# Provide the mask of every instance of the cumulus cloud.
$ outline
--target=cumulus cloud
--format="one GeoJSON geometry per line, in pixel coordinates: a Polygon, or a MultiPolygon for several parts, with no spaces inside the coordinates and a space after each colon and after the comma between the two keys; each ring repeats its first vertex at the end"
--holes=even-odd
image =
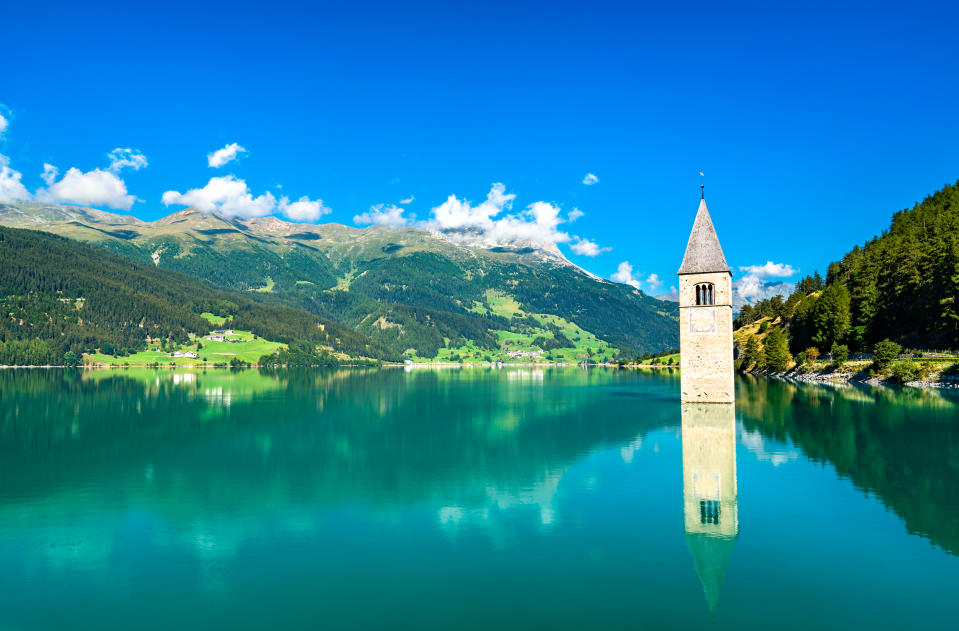
{"type": "Polygon", "coordinates": [[[651,291],[656,291],[663,285],[663,281],[659,279],[658,275],[652,272],[647,278],[645,282],[651,291]]]}
{"type": "Polygon", "coordinates": [[[467,200],[462,200],[451,194],[444,203],[432,209],[431,218],[423,226],[450,238],[476,245],[494,246],[508,244],[523,244],[533,246],[547,246],[570,241],[570,236],[557,228],[564,220],[560,218],[561,208],[543,201],[534,202],[518,213],[500,215],[511,210],[515,195],[506,193],[504,184],[494,183],[485,201],[474,206],[467,200]]]}
{"type": "Polygon", "coordinates": [[[466,245],[481,247],[514,246],[547,249],[561,256],[556,244],[569,243],[574,252],[581,255],[594,256],[609,250],[586,238],[573,236],[561,229],[561,225],[583,215],[577,208],[566,214],[559,205],[538,200],[517,211],[513,207],[517,195],[508,193],[503,183],[493,183],[484,201],[475,204],[467,199],[451,195],[441,204],[432,208],[427,219],[418,221],[401,206],[413,201],[413,195],[397,204],[378,204],[352,218],[355,223],[363,225],[412,226],[429,230],[449,240],[466,245]]]}
{"type": "Polygon", "coordinates": [[[633,266],[627,261],[622,261],[618,266],[617,271],[611,275],[611,279],[616,282],[623,283],[630,285],[636,289],[640,289],[640,281],[633,277],[633,266]]]}
{"type": "Polygon", "coordinates": [[[405,209],[394,205],[379,204],[372,207],[368,211],[353,217],[354,223],[362,225],[371,224],[397,227],[409,225],[411,219],[404,216],[405,209]]]}
{"type": "Polygon", "coordinates": [[[585,185],[589,186],[599,183],[599,178],[592,173],[587,173],[582,182],[585,185]]]}
{"type": "Polygon", "coordinates": [[[767,261],[765,264],[744,266],[738,268],[746,274],[733,283],[734,297],[733,303],[734,309],[746,303],[751,303],[777,295],[788,295],[792,290],[793,285],[789,283],[769,281],[765,280],[771,278],[785,278],[798,274],[799,270],[788,264],[767,261]]]}
{"type": "MultiPolygon", "coordinates": [[[[123,168],[130,167],[138,170],[148,165],[146,158],[141,152],[127,148],[117,148],[107,154],[111,164],[106,170],[99,168],[84,172],[74,167],[68,169],[58,182],[59,169],[51,164],[44,164],[41,176],[46,186],[37,190],[32,196],[22,183],[22,174],[10,167],[8,158],[0,154],[0,201],[23,200],[35,199],[46,202],[74,204],[89,206],[104,206],[114,209],[129,210],[137,198],[127,192],[126,183],[116,174],[123,168]]],[[[7,119],[0,115],[0,136],[8,126],[7,119]]]]}
{"type": "Polygon", "coordinates": [[[203,188],[191,189],[184,193],[171,190],[163,193],[161,200],[165,206],[178,205],[189,206],[206,213],[217,212],[229,217],[258,217],[270,214],[276,209],[277,201],[271,192],[255,197],[251,194],[244,180],[229,175],[221,177],[213,177],[203,188]]]}
{"type": "Polygon", "coordinates": [[[785,282],[766,281],[755,276],[747,275],[731,284],[734,292],[733,307],[735,311],[744,304],[748,303],[752,304],[758,301],[780,295],[786,297],[795,290],[795,283],[785,282]]]}
{"type": "Polygon", "coordinates": [[[238,158],[238,154],[248,151],[244,148],[235,142],[225,146],[222,148],[208,154],[208,166],[212,168],[218,168],[238,158]]]}
{"type": "Polygon", "coordinates": [[[135,196],[128,194],[125,182],[115,173],[108,170],[98,169],[84,172],[74,167],[69,168],[61,179],[57,182],[58,169],[52,165],[45,164],[42,176],[48,187],[37,190],[36,198],[41,201],[89,206],[104,206],[114,209],[129,210],[136,200],[135,196]]]}
{"type": "Polygon", "coordinates": [[[576,237],[570,246],[573,252],[577,254],[590,257],[594,257],[604,252],[611,250],[609,247],[600,247],[596,242],[580,237],[576,237]]]}
{"type": "Polygon", "coordinates": [[[759,277],[754,275],[747,275],[738,280],[736,284],[736,293],[740,295],[746,301],[751,302],[757,299],[761,299],[764,294],[765,285],[759,277]]]}
{"type": "Polygon", "coordinates": [[[294,221],[306,221],[315,222],[323,215],[328,214],[333,211],[328,207],[324,205],[322,199],[310,200],[307,196],[303,196],[298,200],[294,202],[290,202],[288,198],[284,196],[280,199],[277,209],[286,217],[294,221]]]}
{"type": "MultiPolygon", "coordinates": [[[[31,195],[21,181],[22,174],[9,166],[9,159],[0,153],[0,202],[19,201],[23,201],[31,199],[31,195]]],[[[6,122],[0,115],[0,133],[6,122]]]]}
{"type": "Polygon", "coordinates": [[[568,221],[573,222],[582,217],[585,214],[577,208],[573,208],[573,210],[568,213],[568,221]]]}
{"type": "Polygon", "coordinates": [[[399,201],[399,204],[403,205],[407,205],[411,203],[415,200],[415,196],[411,195],[410,197],[403,199],[399,201]]]}
{"type": "Polygon", "coordinates": [[[59,173],[59,169],[55,166],[48,163],[44,163],[43,167],[43,171],[41,177],[45,183],[48,187],[53,185],[59,173]]]}
{"type": "Polygon", "coordinates": [[[290,202],[288,197],[282,197],[278,201],[270,191],[258,196],[253,196],[244,180],[229,175],[221,177],[213,177],[203,188],[191,189],[184,193],[172,190],[163,193],[161,200],[165,206],[180,205],[192,207],[202,212],[211,213],[215,212],[225,216],[246,218],[267,216],[278,212],[295,221],[313,221],[332,211],[319,200],[311,201],[306,195],[294,202],[290,202]]]}
{"type": "Polygon", "coordinates": [[[117,174],[122,168],[132,168],[136,171],[149,165],[146,156],[139,151],[129,148],[116,148],[107,155],[110,161],[109,170],[117,174]]]}
{"type": "Polygon", "coordinates": [[[454,195],[450,195],[446,202],[432,209],[433,220],[436,227],[442,230],[459,230],[471,228],[488,228],[492,223],[492,218],[504,210],[510,209],[516,194],[507,194],[503,183],[494,183],[485,201],[473,207],[468,200],[460,200],[454,195]]]}
{"type": "MultiPolygon", "coordinates": [[[[23,201],[33,199],[30,193],[22,183],[22,173],[10,167],[10,162],[7,156],[0,154],[0,202],[23,201]]],[[[0,112],[0,139],[2,139],[4,134],[8,127],[9,123],[7,119],[0,112]]]]}
{"type": "Polygon", "coordinates": [[[751,276],[754,276],[761,279],[774,277],[779,278],[791,277],[800,271],[788,264],[776,263],[768,261],[763,265],[740,266],[740,270],[751,276]]]}

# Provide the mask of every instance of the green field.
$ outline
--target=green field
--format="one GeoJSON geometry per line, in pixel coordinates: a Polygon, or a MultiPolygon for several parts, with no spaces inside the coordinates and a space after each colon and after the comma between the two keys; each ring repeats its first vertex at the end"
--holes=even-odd
{"type": "Polygon", "coordinates": [[[269,275],[265,279],[266,286],[252,289],[252,291],[259,292],[272,292],[275,286],[274,280],[269,275]]]}
{"type": "Polygon", "coordinates": [[[205,312],[201,313],[201,317],[205,319],[213,325],[218,326],[223,324],[233,317],[228,317],[218,316],[209,312],[205,312]]]}
{"type": "Polygon", "coordinates": [[[517,301],[510,296],[502,292],[494,290],[487,290],[484,296],[491,312],[496,315],[499,315],[508,318],[519,315],[525,315],[517,301]]]}
{"type": "MultiPolygon", "coordinates": [[[[186,357],[172,357],[170,351],[161,351],[157,343],[152,343],[149,349],[130,355],[122,357],[111,356],[100,353],[85,356],[85,363],[93,364],[127,366],[144,366],[156,363],[166,366],[172,364],[180,366],[206,365],[228,363],[234,358],[251,363],[257,362],[262,355],[270,354],[287,345],[258,338],[248,331],[234,331],[233,335],[226,336],[227,340],[236,340],[223,342],[195,339],[189,344],[179,346],[176,350],[183,351],[196,351],[200,354],[198,359],[186,357]],[[198,342],[203,346],[197,351],[198,342]]],[[[204,314],[204,317],[210,316],[217,318],[211,314],[204,314]]]]}

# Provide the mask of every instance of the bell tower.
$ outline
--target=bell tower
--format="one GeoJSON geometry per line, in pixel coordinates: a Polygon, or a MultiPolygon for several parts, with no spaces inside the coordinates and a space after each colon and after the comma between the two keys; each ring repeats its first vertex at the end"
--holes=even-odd
{"type": "Polygon", "coordinates": [[[681,401],[685,403],[734,403],[733,330],[731,272],[727,264],[703,196],[702,197],[679,272],[681,401]]]}

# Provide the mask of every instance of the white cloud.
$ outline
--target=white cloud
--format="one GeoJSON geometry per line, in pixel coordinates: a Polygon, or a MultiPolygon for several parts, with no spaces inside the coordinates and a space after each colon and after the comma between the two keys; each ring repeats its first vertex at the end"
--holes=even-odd
{"type": "MultiPolygon", "coordinates": [[[[74,167],[68,170],[58,182],[59,169],[51,164],[45,164],[41,176],[47,187],[38,189],[32,196],[21,181],[23,174],[9,167],[9,158],[0,154],[0,201],[36,199],[40,201],[60,203],[69,203],[90,206],[104,206],[114,209],[129,210],[137,198],[127,192],[126,184],[117,174],[123,167],[131,167],[137,170],[148,165],[146,157],[138,151],[126,148],[117,148],[107,154],[111,164],[107,170],[99,169],[84,172],[74,167]]],[[[0,114],[0,136],[8,126],[8,120],[0,114]]]]}
{"type": "MultiPolygon", "coordinates": [[[[19,201],[23,201],[33,199],[30,193],[22,183],[22,173],[14,169],[9,166],[10,162],[7,156],[0,154],[0,202],[19,201]]],[[[9,125],[7,118],[0,114],[0,140],[2,138],[9,125]]]]}
{"type": "Polygon", "coordinates": [[[218,168],[236,159],[239,153],[243,153],[247,151],[245,148],[234,142],[225,146],[220,149],[208,154],[208,166],[212,168],[218,168]]]}
{"type": "Polygon", "coordinates": [[[736,284],[736,292],[744,299],[750,302],[764,295],[764,283],[758,276],[752,275],[747,275],[738,280],[736,284]]]}
{"type": "Polygon", "coordinates": [[[663,281],[659,279],[658,275],[652,272],[647,278],[645,282],[651,291],[656,291],[663,285],[663,281]]]}
{"type": "Polygon", "coordinates": [[[486,200],[475,206],[465,199],[461,200],[452,194],[443,204],[432,209],[432,218],[423,225],[449,238],[470,244],[490,247],[507,244],[522,244],[542,247],[570,241],[570,235],[561,231],[557,227],[565,220],[559,218],[562,209],[552,204],[540,201],[532,203],[519,213],[496,217],[502,213],[511,209],[515,195],[506,193],[504,184],[495,183],[488,194],[486,200]]]}
{"type": "Polygon", "coordinates": [[[573,222],[582,217],[585,214],[577,208],[575,208],[568,213],[568,221],[573,222]]]}
{"type": "Polygon", "coordinates": [[[121,169],[129,167],[138,170],[148,166],[146,156],[137,150],[129,148],[116,148],[107,155],[110,161],[109,170],[117,174],[121,169]]]}
{"type": "Polygon", "coordinates": [[[618,266],[617,271],[611,276],[611,280],[621,283],[629,284],[636,289],[640,289],[640,281],[632,277],[633,269],[631,265],[628,261],[622,261],[618,266]]]}
{"type": "Polygon", "coordinates": [[[586,239],[577,236],[570,246],[573,252],[577,254],[590,257],[594,257],[604,252],[611,250],[609,247],[600,247],[596,242],[586,239]]]}
{"type": "Polygon", "coordinates": [[[71,166],[59,181],[56,181],[58,170],[53,165],[45,164],[42,176],[48,187],[37,190],[37,200],[91,206],[104,206],[114,209],[129,210],[136,200],[135,196],[128,194],[125,182],[116,174],[108,170],[96,169],[85,172],[71,166]]]}
{"type": "Polygon", "coordinates": [[[587,173],[582,182],[585,185],[589,186],[599,183],[599,178],[592,173],[587,173]]]}
{"type": "Polygon", "coordinates": [[[228,217],[239,217],[243,218],[260,217],[276,213],[280,213],[293,221],[316,221],[323,215],[332,212],[320,199],[312,200],[305,196],[294,202],[290,202],[289,198],[284,196],[278,200],[270,192],[254,197],[244,180],[229,175],[221,177],[212,177],[203,188],[189,190],[185,193],[174,191],[166,191],[160,199],[165,206],[180,205],[192,207],[199,211],[209,213],[216,212],[228,217]]]}
{"type": "Polygon", "coordinates": [[[487,228],[491,226],[493,217],[497,215],[502,211],[510,209],[516,194],[505,194],[505,186],[501,183],[494,183],[485,201],[476,206],[472,206],[467,200],[460,200],[454,195],[450,195],[446,202],[432,209],[433,220],[437,228],[441,230],[458,230],[472,228],[487,228]]]}
{"type": "Polygon", "coordinates": [[[59,169],[55,166],[48,163],[44,163],[43,167],[43,172],[41,176],[47,186],[52,186],[54,182],[59,174],[59,169]]]}
{"type": "Polygon", "coordinates": [[[792,284],[787,282],[776,282],[764,280],[770,278],[785,278],[798,274],[799,270],[788,264],[778,263],[768,261],[762,265],[740,266],[740,270],[747,273],[732,284],[734,294],[733,307],[736,309],[747,303],[752,303],[781,294],[788,295],[792,290],[792,284]]]}
{"type": "MultiPolygon", "coordinates": [[[[416,222],[415,215],[407,214],[405,208],[394,204],[380,204],[372,206],[369,210],[353,217],[354,222],[361,225],[414,226],[429,230],[440,236],[464,245],[480,247],[515,246],[548,249],[555,255],[562,256],[556,244],[569,243],[575,253],[587,256],[595,256],[610,249],[601,247],[591,240],[577,236],[573,237],[561,229],[562,224],[582,216],[582,212],[575,208],[566,215],[558,205],[543,201],[532,202],[520,211],[512,211],[516,195],[508,192],[502,183],[493,183],[484,201],[475,205],[465,198],[449,195],[445,202],[432,208],[428,219],[416,222]]],[[[414,201],[412,197],[399,201],[401,205],[414,201]]]]}
{"type": "MultiPolygon", "coordinates": [[[[21,181],[22,175],[20,172],[9,167],[9,159],[0,153],[0,202],[19,201],[29,200],[32,197],[21,181]]],[[[6,121],[0,115],[0,132],[5,125],[6,121]]]]}
{"type": "Polygon", "coordinates": [[[280,200],[278,206],[278,210],[288,218],[294,221],[308,221],[315,222],[323,215],[328,214],[333,211],[324,205],[321,199],[311,201],[307,196],[303,196],[298,200],[291,203],[288,198],[284,196],[280,200]]]}
{"type": "Polygon", "coordinates": [[[411,195],[410,197],[403,199],[399,201],[399,204],[403,205],[407,205],[411,203],[415,200],[415,196],[411,195]]]}
{"type": "Polygon", "coordinates": [[[800,272],[789,264],[777,263],[768,261],[763,265],[740,266],[740,270],[758,278],[768,278],[772,277],[783,278],[792,276],[800,272]]]}
{"type": "Polygon", "coordinates": [[[217,212],[229,217],[258,217],[271,214],[276,210],[277,202],[271,192],[253,198],[244,180],[229,175],[222,177],[214,177],[202,188],[190,190],[182,194],[177,191],[166,191],[161,198],[163,204],[167,206],[174,205],[190,206],[202,212],[217,212]]]}
{"type": "Polygon", "coordinates": [[[383,225],[397,227],[408,225],[411,220],[404,216],[405,209],[394,205],[389,205],[379,204],[372,207],[368,211],[353,217],[354,223],[359,224],[383,225]]]}

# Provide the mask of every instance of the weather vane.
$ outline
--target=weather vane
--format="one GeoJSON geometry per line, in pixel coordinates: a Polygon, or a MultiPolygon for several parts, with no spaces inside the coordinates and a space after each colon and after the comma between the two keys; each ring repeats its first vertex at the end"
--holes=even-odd
{"type": "Polygon", "coordinates": [[[701,199],[705,200],[704,199],[704,172],[700,170],[699,174],[701,178],[701,199]]]}

